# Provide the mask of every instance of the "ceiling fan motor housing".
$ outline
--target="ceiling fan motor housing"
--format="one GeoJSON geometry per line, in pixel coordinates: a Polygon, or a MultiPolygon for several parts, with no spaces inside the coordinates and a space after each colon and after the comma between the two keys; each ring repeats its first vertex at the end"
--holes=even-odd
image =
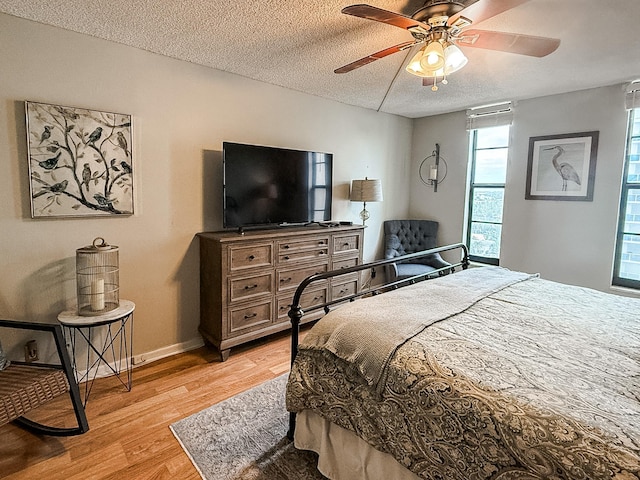
{"type": "MultiPolygon", "coordinates": [[[[441,0],[433,0],[413,14],[411,18],[419,21],[423,21],[433,18],[431,17],[451,17],[465,8],[465,6],[462,2],[441,0]]],[[[445,19],[445,25],[446,23],[446,18],[445,19]]]]}

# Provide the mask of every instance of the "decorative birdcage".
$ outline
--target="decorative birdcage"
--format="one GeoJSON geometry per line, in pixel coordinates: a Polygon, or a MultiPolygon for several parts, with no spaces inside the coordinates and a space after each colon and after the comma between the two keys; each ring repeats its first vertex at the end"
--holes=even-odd
{"type": "Polygon", "coordinates": [[[95,316],[103,314],[119,307],[119,247],[107,244],[103,238],[99,237],[94,240],[92,245],[76,249],[77,298],[78,302],[78,314],[82,316],[95,316]]]}

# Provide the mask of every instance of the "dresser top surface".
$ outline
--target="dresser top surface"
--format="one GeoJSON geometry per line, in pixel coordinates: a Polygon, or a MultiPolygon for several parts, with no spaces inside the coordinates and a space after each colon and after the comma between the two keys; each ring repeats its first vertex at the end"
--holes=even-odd
{"type": "Polygon", "coordinates": [[[365,227],[361,225],[319,226],[314,225],[313,226],[291,227],[280,227],[268,229],[245,230],[241,233],[236,230],[230,230],[211,232],[201,232],[196,235],[199,237],[224,242],[243,240],[251,240],[270,239],[283,237],[324,234],[331,234],[351,231],[356,232],[362,231],[365,227]]]}

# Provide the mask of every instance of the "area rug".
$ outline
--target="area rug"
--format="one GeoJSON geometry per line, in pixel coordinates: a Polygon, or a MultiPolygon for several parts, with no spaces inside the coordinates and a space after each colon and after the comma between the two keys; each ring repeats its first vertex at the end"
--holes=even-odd
{"type": "Polygon", "coordinates": [[[171,425],[170,428],[204,480],[320,480],[325,478],[316,470],[317,455],[311,452],[297,450],[287,438],[288,416],[285,406],[285,390],[287,375],[283,375],[215,405],[171,425]]]}

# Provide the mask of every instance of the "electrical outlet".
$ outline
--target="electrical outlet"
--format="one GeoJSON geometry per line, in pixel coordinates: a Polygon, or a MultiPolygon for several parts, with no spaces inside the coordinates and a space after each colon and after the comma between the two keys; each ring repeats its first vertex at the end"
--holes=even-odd
{"type": "Polygon", "coordinates": [[[38,349],[36,340],[31,340],[26,343],[24,348],[25,356],[25,362],[30,363],[39,360],[38,349]]]}

